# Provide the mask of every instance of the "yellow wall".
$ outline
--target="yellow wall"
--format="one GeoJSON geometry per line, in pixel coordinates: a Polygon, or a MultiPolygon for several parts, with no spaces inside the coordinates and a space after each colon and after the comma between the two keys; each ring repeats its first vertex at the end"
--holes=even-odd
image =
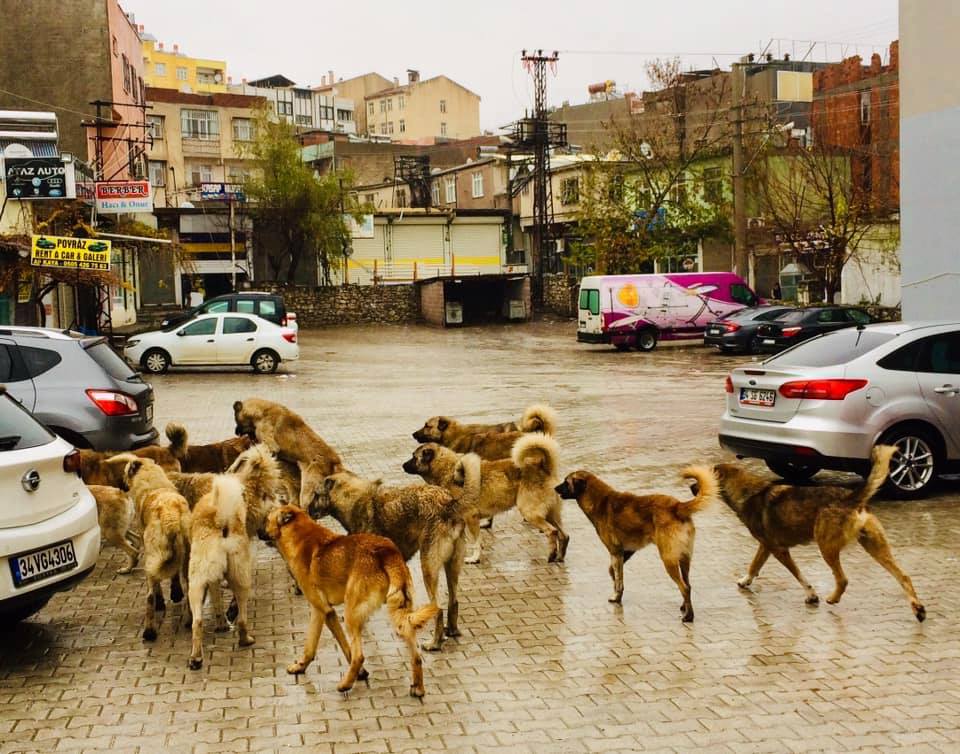
{"type": "MultiPolygon", "coordinates": [[[[454,139],[464,139],[480,135],[479,107],[480,97],[445,76],[440,76],[388,90],[389,93],[371,95],[364,103],[367,132],[371,135],[388,135],[393,141],[430,144],[439,138],[454,139]],[[384,134],[381,126],[386,123],[394,125],[392,131],[384,134]],[[381,101],[387,101],[389,109],[381,111],[381,101]],[[445,102],[445,112],[441,111],[441,101],[445,102]],[[399,130],[401,119],[405,130],[399,130]],[[447,124],[444,134],[441,124],[447,124]],[[402,96],[403,108],[399,105],[402,96]]],[[[357,101],[358,112],[362,101],[357,101]]]]}
{"type": "Polygon", "coordinates": [[[225,92],[227,84],[226,62],[221,60],[203,59],[191,57],[165,49],[161,51],[153,40],[145,40],[141,43],[144,62],[144,81],[149,86],[181,90],[185,87],[194,92],[225,92]],[[204,83],[197,81],[197,68],[214,70],[220,74],[220,83],[204,83]],[[178,78],[178,68],[186,68],[186,81],[178,78]],[[166,68],[163,74],[157,74],[157,63],[162,65],[166,68]]]}

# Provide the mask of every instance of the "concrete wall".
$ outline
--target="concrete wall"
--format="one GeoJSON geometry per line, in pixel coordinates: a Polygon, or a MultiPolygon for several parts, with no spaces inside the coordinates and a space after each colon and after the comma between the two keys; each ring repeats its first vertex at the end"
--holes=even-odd
{"type": "Polygon", "coordinates": [[[303,327],[313,327],[333,325],[378,323],[387,324],[417,322],[420,318],[420,292],[415,285],[311,287],[305,286],[289,286],[257,282],[257,290],[267,290],[282,293],[288,310],[296,313],[299,325],[303,327]]]}
{"type": "Polygon", "coordinates": [[[960,92],[952,66],[944,65],[943,57],[960,37],[960,19],[955,0],[931,0],[921,3],[910,0],[900,0],[901,150],[901,257],[904,318],[909,320],[955,318],[960,314],[960,266],[957,253],[960,236],[960,214],[957,210],[957,198],[960,194],[960,92]]]}

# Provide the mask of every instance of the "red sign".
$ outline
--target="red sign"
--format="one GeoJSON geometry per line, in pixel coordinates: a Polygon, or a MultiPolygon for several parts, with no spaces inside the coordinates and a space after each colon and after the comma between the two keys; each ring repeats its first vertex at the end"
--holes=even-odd
{"type": "Polygon", "coordinates": [[[132,181],[98,182],[96,185],[96,199],[145,199],[150,197],[150,182],[145,180],[143,181],[132,181]]]}

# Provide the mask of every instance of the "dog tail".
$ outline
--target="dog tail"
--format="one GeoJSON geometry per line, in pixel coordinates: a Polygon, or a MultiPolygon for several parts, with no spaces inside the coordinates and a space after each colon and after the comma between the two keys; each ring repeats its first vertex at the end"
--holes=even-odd
{"type": "Polygon", "coordinates": [[[887,479],[889,472],[889,467],[892,456],[898,451],[896,447],[888,445],[878,445],[872,451],[872,465],[868,476],[861,487],[856,492],[853,498],[857,504],[857,509],[861,511],[865,509],[870,501],[887,479]]]}
{"type": "Polygon", "coordinates": [[[234,531],[238,523],[243,527],[245,523],[244,496],[244,484],[237,476],[224,474],[214,477],[211,487],[211,501],[216,512],[215,517],[216,526],[224,531],[224,538],[234,531]]]}
{"type": "Polygon", "coordinates": [[[522,436],[514,442],[511,455],[514,465],[521,469],[538,468],[546,479],[554,478],[558,472],[559,462],[559,446],[555,439],[547,434],[538,432],[533,432],[522,436]]]}
{"type": "MultiPolygon", "coordinates": [[[[153,553],[148,553],[146,565],[148,571],[155,571],[164,570],[176,563],[183,563],[188,556],[187,545],[187,538],[181,518],[175,511],[167,509],[161,515],[153,524],[159,528],[162,535],[155,538],[159,548],[153,553]]],[[[143,532],[145,540],[147,532],[143,532]]]]}
{"type": "Polygon", "coordinates": [[[527,433],[534,432],[541,432],[546,435],[551,436],[556,435],[557,423],[557,416],[555,411],[549,406],[545,404],[534,404],[527,407],[522,417],[520,424],[520,431],[527,433]]]}
{"type": "Polygon", "coordinates": [[[460,494],[455,496],[461,501],[474,506],[479,499],[481,487],[481,459],[476,453],[469,453],[460,457],[454,469],[452,480],[453,484],[463,490],[460,494]]]}
{"type": "Polygon", "coordinates": [[[681,478],[685,479],[692,478],[696,483],[696,491],[695,496],[692,500],[680,502],[675,509],[681,518],[690,518],[694,514],[704,509],[716,499],[719,493],[719,482],[712,468],[704,466],[691,466],[681,470],[681,478]]]}
{"type": "Polygon", "coordinates": [[[176,422],[169,422],[165,428],[165,434],[170,443],[169,450],[174,457],[181,461],[186,458],[188,447],[188,434],[184,425],[176,422]]]}
{"type": "Polygon", "coordinates": [[[413,589],[411,574],[401,554],[396,550],[383,548],[379,553],[382,566],[388,578],[389,583],[386,602],[390,618],[399,636],[406,638],[414,636],[416,632],[440,612],[436,604],[431,603],[418,608],[413,607],[413,589]]]}

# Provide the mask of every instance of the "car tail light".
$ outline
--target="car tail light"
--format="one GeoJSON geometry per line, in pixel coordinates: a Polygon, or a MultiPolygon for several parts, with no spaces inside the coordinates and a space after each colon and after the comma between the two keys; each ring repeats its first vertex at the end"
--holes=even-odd
{"type": "Polygon", "coordinates": [[[75,473],[80,477],[81,469],[81,457],[80,452],[74,449],[63,458],[63,471],[67,473],[75,473]]]}
{"type": "Polygon", "coordinates": [[[728,332],[734,332],[740,329],[741,325],[735,322],[729,321],[723,321],[719,324],[728,332]]]}
{"type": "Polygon", "coordinates": [[[107,416],[124,416],[136,414],[140,411],[135,400],[126,394],[115,391],[92,389],[88,389],[86,393],[93,403],[107,416]]]}
{"type": "Polygon", "coordinates": [[[281,333],[283,339],[290,343],[297,343],[297,336],[295,332],[291,331],[286,331],[281,333]]]}
{"type": "Polygon", "coordinates": [[[729,394],[734,394],[734,388],[731,376],[727,374],[725,381],[725,392],[729,394]]]}
{"type": "Polygon", "coordinates": [[[866,386],[869,381],[862,379],[834,379],[828,380],[791,381],[780,386],[779,391],[783,397],[801,399],[838,400],[843,400],[849,394],[866,386]]]}
{"type": "Polygon", "coordinates": [[[780,334],[783,337],[793,337],[800,333],[802,328],[799,326],[790,327],[782,328],[780,334]]]}

